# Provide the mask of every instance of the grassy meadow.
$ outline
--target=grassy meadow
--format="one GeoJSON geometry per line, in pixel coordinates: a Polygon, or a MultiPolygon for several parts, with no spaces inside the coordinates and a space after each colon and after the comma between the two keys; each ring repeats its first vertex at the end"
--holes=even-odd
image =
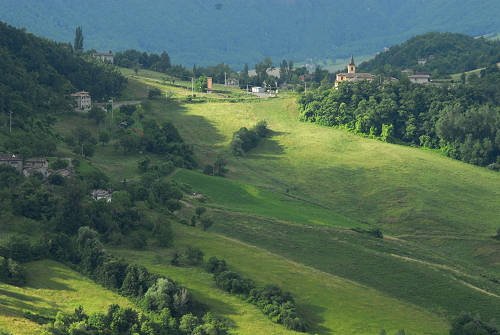
{"type": "Polygon", "coordinates": [[[81,305],[88,314],[95,312],[106,312],[109,305],[114,303],[124,306],[132,306],[131,302],[117,294],[103,288],[92,281],[83,277],[78,273],[59,263],[52,261],[46,260],[27,263],[27,283],[23,288],[0,283],[0,329],[18,335],[39,334],[44,327],[23,317],[23,313],[27,311],[47,317],[55,317],[58,311],[72,312],[81,305]]]}
{"type": "MultiPolygon", "coordinates": [[[[129,85],[123,99],[132,100],[147,96],[147,85],[175,92],[173,102],[154,100],[146,118],[173,122],[187,143],[193,146],[201,169],[206,164],[212,164],[218,155],[223,155],[228,162],[226,178],[205,176],[201,172],[178,169],[171,178],[204,196],[205,202],[185,196],[185,208],[175,214],[189,220],[196,206],[205,206],[215,223],[208,232],[175,224],[175,247],[193,244],[201,248],[207,257],[213,255],[225,258],[233,268],[259,283],[275,283],[292,292],[304,314],[318,334],[376,334],[383,328],[390,334],[402,328],[416,334],[446,334],[452,317],[463,311],[481,314],[485,320],[500,319],[500,247],[491,237],[498,227],[500,210],[500,174],[447,158],[438,152],[391,144],[352,135],[346,131],[300,122],[294,94],[271,99],[252,99],[236,103],[222,97],[203,103],[179,103],[191,92],[187,82],[170,83],[160,74],[141,70],[137,75],[130,70],[123,70],[129,77],[129,85]],[[244,126],[249,128],[264,119],[272,133],[244,157],[233,157],[228,148],[233,132],[244,126]],[[381,229],[385,237],[381,240],[350,228],[381,229]]],[[[210,277],[200,269],[168,266],[173,249],[138,251],[118,250],[125,257],[178,280],[218,314],[234,322],[236,334],[288,334],[285,329],[272,323],[253,306],[215,289],[210,277]]],[[[114,181],[137,179],[137,162],[145,155],[138,154],[126,155],[116,152],[111,143],[98,149],[84,168],[99,167],[114,181]]],[[[69,133],[78,125],[88,121],[79,116],[68,115],[55,127],[60,133],[69,133]]],[[[148,155],[154,160],[162,160],[160,156],[148,155]]],[[[93,126],[96,135],[100,127],[93,126]]]]}
{"type": "MultiPolygon", "coordinates": [[[[194,244],[203,250],[206,258],[213,256],[226,259],[231,268],[262,285],[272,283],[292,292],[299,307],[299,311],[311,324],[311,333],[326,334],[378,334],[382,328],[392,334],[403,328],[407,331],[418,334],[445,334],[449,326],[446,320],[423,309],[358,283],[303,265],[254,246],[223,236],[175,224],[175,248],[181,248],[194,244]]],[[[116,254],[124,257],[130,261],[143,264],[155,272],[164,274],[178,281],[190,289],[196,299],[207,305],[216,313],[234,322],[236,334],[289,334],[294,333],[272,323],[254,306],[244,302],[217,289],[210,275],[197,267],[176,267],[168,265],[173,253],[172,249],[157,249],[143,252],[123,250],[115,250],[116,254]]]]}

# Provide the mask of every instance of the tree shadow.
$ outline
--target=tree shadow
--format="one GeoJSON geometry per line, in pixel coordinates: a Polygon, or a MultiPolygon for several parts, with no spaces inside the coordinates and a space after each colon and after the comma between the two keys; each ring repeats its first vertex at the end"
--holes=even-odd
{"type": "Polygon", "coordinates": [[[36,297],[30,296],[20,293],[13,292],[0,289],[0,296],[5,296],[18,300],[35,302],[36,301],[42,301],[42,299],[36,297]]]}
{"type": "Polygon", "coordinates": [[[226,140],[225,136],[215,127],[214,123],[202,116],[189,114],[185,103],[170,102],[172,103],[162,103],[156,106],[156,108],[151,114],[153,118],[159,122],[171,121],[179,131],[182,138],[187,141],[187,144],[198,146],[215,146],[219,145],[226,140]]]}
{"type": "Polygon", "coordinates": [[[247,157],[248,158],[255,159],[276,160],[281,158],[279,157],[274,157],[270,155],[283,155],[285,152],[285,147],[279,143],[279,141],[273,138],[277,136],[289,134],[286,132],[274,131],[270,130],[267,137],[261,139],[258,145],[255,149],[251,150],[247,157]]]}
{"type": "Polygon", "coordinates": [[[308,333],[325,335],[328,334],[332,334],[332,331],[329,329],[320,325],[322,323],[325,321],[320,315],[325,312],[326,308],[318,306],[309,304],[299,303],[301,304],[297,304],[298,313],[305,318],[308,325],[308,330],[307,328],[308,333]]]}
{"type": "Polygon", "coordinates": [[[70,280],[75,279],[65,273],[60,267],[64,265],[58,263],[46,262],[42,273],[38,273],[35,271],[29,271],[27,279],[27,287],[38,289],[54,290],[63,291],[71,291],[75,292],[76,290],[72,288],[65,283],[61,282],[63,280],[70,280]]]}
{"type": "MultiPolygon", "coordinates": [[[[209,311],[215,314],[224,318],[229,327],[233,329],[237,327],[236,323],[228,318],[231,315],[236,315],[238,312],[234,307],[227,303],[221,300],[208,295],[200,290],[189,288],[189,290],[195,299],[197,305],[195,309],[202,311],[209,311]]],[[[217,288],[213,288],[213,290],[218,290],[217,288]]]]}
{"type": "Polygon", "coordinates": [[[27,311],[34,312],[44,316],[55,316],[58,310],[57,304],[53,303],[49,303],[50,307],[42,307],[38,304],[46,301],[38,298],[34,299],[38,302],[33,305],[17,300],[13,301],[9,301],[5,299],[0,298],[0,315],[8,315],[16,317],[24,317],[22,312],[27,311]]]}

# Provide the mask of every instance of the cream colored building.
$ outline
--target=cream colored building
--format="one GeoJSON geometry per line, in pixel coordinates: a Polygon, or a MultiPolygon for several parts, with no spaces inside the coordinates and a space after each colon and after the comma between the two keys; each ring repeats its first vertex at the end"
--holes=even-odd
{"type": "Polygon", "coordinates": [[[89,93],[84,91],[81,91],[70,95],[75,99],[76,105],[76,111],[82,112],[86,112],[90,111],[91,107],[91,97],[89,93]]]}
{"type": "Polygon", "coordinates": [[[351,81],[349,82],[364,80],[373,81],[376,77],[375,75],[368,73],[356,73],[356,67],[353,56],[352,55],[349,63],[348,66],[348,72],[346,73],[340,73],[336,75],[335,89],[336,88],[338,88],[339,84],[344,81],[351,81]]]}

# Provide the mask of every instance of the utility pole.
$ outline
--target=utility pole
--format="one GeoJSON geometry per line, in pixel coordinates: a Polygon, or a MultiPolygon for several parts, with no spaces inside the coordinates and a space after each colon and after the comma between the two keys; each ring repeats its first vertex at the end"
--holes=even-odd
{"type": "Polygon", "coordinates": [[[192,95],[194,98],[194,77],[190,78],[192,79],[192,95]]]}
{"type": "Polygon", "coordinates": [[[114,119],[113,104],[113,98],[112,98],[107,102],[111,102],[111,107],[112,119],[114,119]]]}
{"type": "Polygon", "coordinates": [[[9,111],[9,132],[11,135],[12,129],[12,111],[9,111]]]}

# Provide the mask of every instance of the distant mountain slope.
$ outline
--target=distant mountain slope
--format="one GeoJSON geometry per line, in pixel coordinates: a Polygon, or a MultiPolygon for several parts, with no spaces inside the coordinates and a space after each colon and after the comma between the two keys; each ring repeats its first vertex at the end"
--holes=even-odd
{"type": "Polygon", "coordinates": [[[487,40],[482,38],[476,39],[466,35],[454,33],[428,33],[414,37],[400,45],[393,46],[386,52],[380,53],[373,59],[361,64],[358,70],[389,75],[398,76],[401,70],[408,68],[414,70],[432,72],[437,76],[447,75],[455,73],[461,73],[473,70],[478,68],[482,68],[500,61],[500,41],[487,40]]]}
{"type": "Polygon", "coordinates": [[[252,0],[192,0],[188,1],[170,0],[161,1],[153,0],[134,1],[92,0],[83,1],[69,0],[24,1],[4,0],[0,2],[0,19],[16,26],[24,26],[28,30],[47,37],[62,41],[72,41],[75,27],[82,24],[84,31],[86,48],[94,48],[102,51],[134,48],[152,52],[167,50],[175,62],[180,62],[186,65],[225,62],[233,65],[250,64],[270,55],[276,62],[285,57],[299,61],[309,58],[318,59],[346,57],[352,54],[369,54],[403,41],[412,36],[430,31],[452,31],[477,36],[500,31],[500,23],[497,19],[500,3],[496,0],[388,0],[384,1],[366,0],[252,0]]]}

